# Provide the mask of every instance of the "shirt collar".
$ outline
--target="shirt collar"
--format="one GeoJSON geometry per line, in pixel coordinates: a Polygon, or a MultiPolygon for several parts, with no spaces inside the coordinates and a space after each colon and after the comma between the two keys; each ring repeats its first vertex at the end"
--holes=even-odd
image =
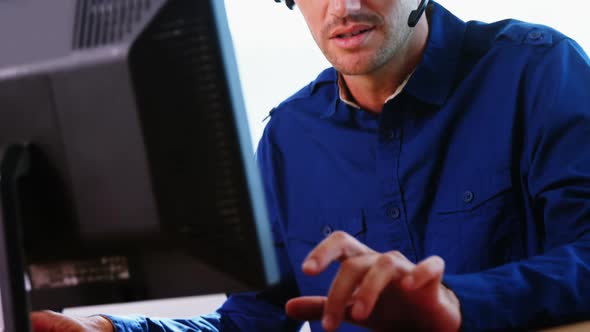
{"type": "Polygon", "coordinates": [[[423,57],[406,86],[405,91],[420,100],[430,104],[442,105],[447,99],[454,84],[457,67],[459,65],[463,39],[465,32],[466,24],[443,7],[437,3],[431,2],[429,9],[429,36],[423,57]]]}
{"type": "MultiPolygon", "coordinates": [[[[337,81],[339,94],[339,99],[343,102],[357,109],[361,109],[360,105],[357,104],[350,92],[342,75],[338,73],[337,81]]],[[[389,96],[384,100],[384,104],[396,97],[403,89],[407,83],[412,74],[410,74],[398,87],[394,93],[389,96]]]]}

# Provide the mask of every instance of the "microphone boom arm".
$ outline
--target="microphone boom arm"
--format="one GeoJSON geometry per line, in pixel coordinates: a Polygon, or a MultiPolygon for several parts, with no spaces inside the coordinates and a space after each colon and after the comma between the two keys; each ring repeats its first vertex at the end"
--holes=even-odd
{"type": "Polygon", "coordinates": [[[417,9],[412,11],[408,19],[408,26],[414,28],[423,14],[429,2],[429,0],[421,0],[421,1],[417,9]]]}

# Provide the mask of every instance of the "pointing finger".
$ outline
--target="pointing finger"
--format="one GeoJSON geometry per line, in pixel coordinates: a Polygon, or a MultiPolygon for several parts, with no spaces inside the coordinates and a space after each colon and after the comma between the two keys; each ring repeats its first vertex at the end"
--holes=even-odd
{"type": "Polygon", "coordinates": [[[340,261],[363,254],[374,253],[374,251],[363,244],[351,235],[341,231],[336,231],[317,245],[308,255],[303,264],[302,268],[304,272],[309,275],[315,275],[320,273],[326,269],[328,265],[335,261],[340,261]]]}

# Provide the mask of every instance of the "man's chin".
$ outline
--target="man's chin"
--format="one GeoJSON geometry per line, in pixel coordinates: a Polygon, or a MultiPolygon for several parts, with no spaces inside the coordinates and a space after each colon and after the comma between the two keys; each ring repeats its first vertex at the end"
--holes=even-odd
{"type": "Polygon", "coordinates": [[[374,62],[370,60],[370,56],[366,54],[358,53],[353,55],[349,54],[338,56],[334,59],[336,61],[330,61],[335,69],[340,73],[344,75],[364,75],[369,74],[374,71],[377,67],[374,62]]]}
{"type": "Polygon", "coordinates": [[[333,64],[334,68],[340,73],[343,75],[352,76],[358,76],[365,75],[369,74],[375,70],[370,66],[363,64],[353,64],[347,65],[337,64],[333,64]]]}

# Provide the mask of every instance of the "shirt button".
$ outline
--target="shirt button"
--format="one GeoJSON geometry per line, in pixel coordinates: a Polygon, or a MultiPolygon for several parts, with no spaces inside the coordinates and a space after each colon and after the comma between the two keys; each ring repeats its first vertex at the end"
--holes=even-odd
{"type": "Polygon", "coordinates": [[[542,37],[542,33],[541,32],[537,30],[533,30],[533,31],[529,33],[528,37],[532,40],[537,40],[541,38],[542,37]]]}
{"type": "Polygon", "coordinates": [[[388,208],[386,213],[388,214],[386,215],[393,219],[397,219],[399,218],[401,213],[400,214],[400,209],[397,207],[390,207],[392,208],[388,208]]]}
{"type": "Polygon", "coordinates": [[[326,237],[327,237],[333,232],[333,228],[329,225],[325,225],[322,230],[323,235],[326,237]]]}
{"type": "Polygon", "coordinates": [[[392,140],[396,138],[396,131],[394,130],[392,130],[388,132],[387,136],[389,140],[392,140]]]}
{"type": "Polygon", "coordinates": [[[474,197],[474,193],[471,191],[468,190],[464,192],[463,196],[463,200],[465,203],[469,203],[473,201],[474,197]]]}
{"type": "Polygon", "coordinates": [[[392,130],[383,131],[381,135],[382,139],[385,141],[391,141],[396,139],[396,131],[392,129],[392,130]]]}

